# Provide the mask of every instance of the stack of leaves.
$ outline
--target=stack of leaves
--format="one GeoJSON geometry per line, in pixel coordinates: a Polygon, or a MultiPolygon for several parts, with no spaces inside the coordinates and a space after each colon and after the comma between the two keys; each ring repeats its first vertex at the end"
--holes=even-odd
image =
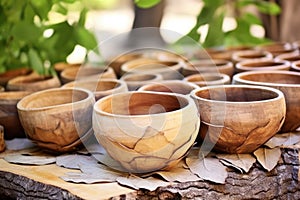
{"type": "Polygon", "coordinates": [[[252,154],[217,154],[212,152],[205,156],[199,151],[199,148],[193,148],[189,153],[185,159],[180,162],[177,166],[168,171],[157,171],[145,174],[132,174],[124,172],[119,163],[111,158],[99,144],[91,144],[85,149],[75,152],[77,153],[57,156],[52,155],[42,151],[29,142],[23,139],[19,139],[16,141],[11,141],[7,143],[8,150],[1,154],[0,157],[11,163],[31,165],[43,165],[57,163],[55,164],[61,167],[80,170],[76,172],[69,172],[60,178],[68,182],[93,184],[91,183],[107,183],[116,182],[122,185],[136,189],[142,188],[152,191],[159,187],[166,186],[177,182],[200,181],[207,180],[216,183],[225,184],[228,173],[228,167],[234,170],[238,173],[248,173],[251,169],[254,163],[258,162],[266,171],[271,171],[277,164],[281,157],[281,152],[280,148],[285,147],[289,147],[300,143],[300,137],[299,133],[287,133],[276,135],[271,139],[262,147],[257,150],[252,154]]]}

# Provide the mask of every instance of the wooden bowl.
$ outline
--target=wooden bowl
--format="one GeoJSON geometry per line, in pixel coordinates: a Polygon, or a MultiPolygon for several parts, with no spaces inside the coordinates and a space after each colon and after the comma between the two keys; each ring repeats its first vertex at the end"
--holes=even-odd
{"type": "Polygon", "coordinates": [[[5,90],[4,86],[1,86],[0,84],[0,92],[4,92],[5,90]]]}
{"type": "Polygon", "coordinates": [[[125,81],[130,91],[134,91],[141,87],[141,86],[146,85],[152,83],[156,83],[163,80],[162,76],[159,74],[138,74],[132,73],[134,74],[127,74],[121,77],[121,80],[125,81]]]}
{"type": "Polygon", "coordinates": [[[93,121],[93,127],[97,140],[106,150],[111,157],[120,163],[124,170],[135,173],[144,173],[173,167],[184,157],[193,144],[197,136],[200,123],[196,106],[192,99],[188,96],[171,93],[143,92],[135,92],[122,93],[111,95],[103,98],[96,102],[94,106],[93,121]]]}
{"type": "Polygon", "coordinates": [[[286,109],[283,92],[273,88],[258,86],[232,85],[227,85],[223,86],[214,86],[204,87],[194,91],[190,94],[197,104],[201,118],[200,137],[203,141],[205,137],[210,141],[210,145],[214,146],[214,150],[227,153],[251,153],[277,133],[280,129],[284,121],[286,109]]]}
{"type": "Polygon", "coordinates": [[[234,71],[234,67],[232,62],[230,61],[217,59],[213,60],[208,59],[204,59],[202,60],[197,60],[188,62],[183,65],[182,72],[183,76],[185,76],[185,77],[193,74],[206,73],[219,73],[226,74],[231,77],[233,76],[234,71]]]}
{"type": "Polygon", "coordinates": [[[121,66],[122,74],[123,75],[128,73],[149,74],[161,74],[164,80],[181,79],[182,79],[182,75],[180,73],[180,69],[181,71],[182,64],[180,61],[176,60],[159,60],[147,58],[142,58],[127,62],[121,66]]]}
{"type": "Polygon", "coordinates": [[[23,76],[19,76],[8,81],[6,88],[11,91],[38,91],[53,88],[57,88],[61,86],[61,84],[57,76],[46,76],[40,75],[36,73],[34,73],[27,75],[23,76]]]}
{"type": "Polygon", "coordinates": [[[61,74],[61,80],[63,84],[65,84],[69,82],[77,80],[89,79],[94,79],[107,78],[116,79],[116,75],[112,68],[108,67],[104,68],[96,67],[82,66],[84,67],[79,66],[78,67],[74,67],[68,68],[62,71],[61,74]]]}
{"type": "Polygon", "coordinates": [[[246,50],[244,51],[237,51],[232,54],[232,61],[235,63],[240,62],[245,60],[262,59],[272,59],[273,57],[273,56],[270,52],[258,50],[246,50]]]}
{"type": "Polygon", "coordinates": [[[292,62],[291,66],[291,70],[293,71],[300,72],[300,60],[292,62]]]}
{"type": "Polygon", "coordinates": [[[80,138],[91,132],[92,124],[92,115],[93,105],[95,101],[93,93],[85,89],[73,88],[57,88],[37,92],[24,97],[17,105],[20,120],[27,136],[31,140],[41,147],[58,152],[73,151],[81,143],[80,138]]]}
{"type": "Polygon", "coordinates": [[[300,60],[300,53],[298,52],[291,52],[293,53],[289,53],[281,54],[275,57],[275,60],[282,60],[292,62],[300,60]]]}
{"type": "Polygon", "coordinates": [[[162,92],[175,93],[185,95],[189,95],[192,90],[199,88],[198,86],[192,83],[182,81],[178,80],[169,80],[167,81],[163,81],[156,83],[151,83],[143,86],[137,91],[143,91],[162,92]]]}
{"type": "Polygon", "coordinates": [[[115,93],[127,92],[128,90],[126,83],[124,81],[115,79],[102,79],[100,80],[85,80],[73,81],[66,84],[61,87],[65,88],[69,88],[67,87],[76,88],[81,88],[89,90],[94,93],[96,102],[99,99],[109,95],[115,93]]]}
{"type": "Polygon", "coordinates": [[[0,123],[4,128],[5,133],[4,137],[9,140],[15,138],[21,138],[25,137],[25,134],[22,126],[20,122],[17,110],[17,103],[24,97],[30,94],[32,92],[26,91],[8,91],[4,92],[0,92],[0,123]]]}
{"type": "Polygon", "coordinates": [[[32,72],[32,70],[27,68],[18,68],[20,69],[15,69],[9,70],[5,72],[0,74],[0,85],[5,87],[8,81],[18,76],[22,76],[31,74],[32,72]]]}
{"type": "Polygon", "coordinates": [[[1,124],[0,126],[0,153],[4,151],[6,147],[5,143],[4,134],[4,128],[1,124]]]}
{"type": "Polygon", "coordinates": [[[246,72],[238,74],[234,76],[233,81],[236,84],[242,84],[253,85],[266,86],[274,88],[281,90],[284,94],[286,102],[286,118],[281,130],[283,132],[295,131],[300,125],[300,103],[299,105],[300,99],[300,73],[287,71],[260,71],[258,72],[246,72]]]}
{"type": "Polygon", "coordinates": [[[131,52],[129,53],[123,54],[119,56],[112,58],[107,61],[108,66],[112,68],[115,72],[118,77],[121,77],[122,73],[121,72],[121,66],[125,63],[129,61],[130,61],[143,57],[143,54],[141,53],[135,52],[131,52]]]}
{"type": "Polygon", "coordinates": [[[215,73],[202,73],[200,74],[196,74],[190,75],[184,78],[183,80],[188,82],[193,83],[201,87],[206,86],[213,85],[217,85],[230,84],[231,82],[231,80],[229,76],[225,74],[215,73]]]}
{"type": "Polygon", "coordinates": [[[290,63],[286,61],[271,60],[267,59],[266,60],[262,59],[260,60],[248,60],[242,61],[238,63],[235,65],[237,73],[238,72],[248,71],[252,71],[265,70],[263,71],[270,70],[289,70],[290,68],[290,63]]]}
{"type": "Polygon", "coordinates": [[[61,72],[66,69],[68,68],[75,67],[79,67],[83,64],[79,63],[70,63],[64,62],[61,62],[54,64],[54,69],[56,72],[59,78],[60,77],[61,72]]]}
{"type": "Polygon", "coordinates": [[[262,45],[257,47],[257,49],[258,49],[270,52],[274,57],[275,57],[281,54],[295,52],[296,50],[296,49],[292,44],[285,42],[272,42],[274,43],[262,45]]]}

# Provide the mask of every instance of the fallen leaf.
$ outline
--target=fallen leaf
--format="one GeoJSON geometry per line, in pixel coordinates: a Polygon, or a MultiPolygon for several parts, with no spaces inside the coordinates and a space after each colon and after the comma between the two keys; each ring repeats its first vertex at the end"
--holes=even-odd
{"type": "Polygon", "coordinates": [[[108,167],[118,171],[125,171],[127,170],[123,168],[120,163],[112,158],[107,154],[93,154],[93,155],[98,161],[104,165],[108,166],[108,167]]]}
{"type": "Polygon", "coordinates": [[[65,181],[69,182],[78,183],[83,183],[90,184],[95,183],[112,182],[116,182],[116,177],[110,176],[110,174],[100,173],[102,174],[89,174],[78,172],[68,172],[63,176],[59,177],[65,181]]]}
{"type": "Polygon", "coordinates": [[[206,157],[202,159],[197,158],[193,158],[187,157],[186,162],[191,171],[203,179],[211,181],[216,183],[220,183],[224,184],[228,174],[225,166],[221,164],[217,158],[210,157],[206,157]]]}
{"type": "Polygon", "coordinates": [[[242,169],[244,172],[248,172],[252,166],[256,161],[256,159],[250,154],[217,154],[216,157],[222,160],[225,160],[238,168],[242,169]]]}
{"type": "Polygon", "coordinates": [[[154,173],[159,175],[167,181],[171,182],[175,182],[175,181],[179,182],[196,181],[203,180],[188,169],[183,161],[181,161],[177,166],[172,168],[168,171],[162,171],[154,172],[154,173]]]}
{"type": "Polygon", "coordinates": [[[272,148],[274,149],[266,148],[260,148],[254,152],[254,154],[258,161],[266,170],[271,171],[277,164],[279,160],[281,155],[281,151],[280,148],[272,148]]]}
{"type": "Polygon", "coordinates": [[[39,152],[40,150],[39,148],[35,147],[26,149],[18,150],[10,150],[6,149],[4,152],[0,153],[0,158],[3,158],[11,155],[22,154],[30,155],[31,154],[34,152],[39,152]]]}
{"type": "Polygon", "coordinates": [[[85,148],[82,149],[77,151],[77,153],[82,154],[105,154],[106,152],[104,148],[99,144],[98,143],[95,143],[91,144],[85,144],[85,148]]]}
{"type": "Polygon", "coordinates": [[[13,154],[15,155],[9,155],[4,157],[5,160],[10,163],[20,164],[33,165],[45,165],[55,163],[56,159],[54,156],[38,156],[18,154],[13,154]]]}
{"type": "Polygon", "coordinates": [[[90,165],[97,164],[97,160],[94,157],[90,156],[74,154],[70,154],[72,155],[65,155],[57,156],[56,159],[56,165],[67,168],[72,169],[80,169],[80,164],[90,165]]]}
{"type": "Polygon", "coordinates": [[[245,172],[242,170],[244,169],[237,167],[239,166],[234,165],[231,163],[225,160],[220,160],[220,162],[224,165],[228,167],[231,167],[237,170],[241,173],[245,172]]]}
{"type": "Polygon", "coordinates": [[[121,177],[117,178],[117,182],[121,185],[127,186],[132,188],[135,189],[142,189],[140,188],[146,189],[152,191],[156,190],[159,187],[161,187],[169,185],[169,183],[153,177],[145,178],[146,179],[133,175],[131,175],[127,177],[121,177]]]}
{"type": "Polygon", "coordinates": [[[266,146],[270,148],[273,148],[283,146],[290,146],[296,144],[300,142],[300,135],[299,133],[295,133],[291,132],[289,133],[277,134],[274,136],[264,144],[266,146]]]}
{"type": "Polygon", "coordinates": [[[7,140],[5,141],[6,145],[6,148],[9,150],[19,150],[31,148],[36,146],[33,142],[26,138],[15,138],[11,140],[7,140]]]}

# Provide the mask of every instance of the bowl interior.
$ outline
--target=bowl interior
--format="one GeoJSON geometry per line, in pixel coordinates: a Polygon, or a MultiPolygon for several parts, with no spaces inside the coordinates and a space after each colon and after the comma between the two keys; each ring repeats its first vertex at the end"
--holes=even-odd
{"type": "Polygon", "coordinates": [[[300,84],[300,75],[291,74],[277,73],[256,73],[252,74],[241,75],[240,78],[240,79],[250,81],[260,82],[269,83],[289,84],[300,84]]]}
{"type": "Polygon", "coordinates": [[[97,74],[103,73],[107,71],[107,69],[94,67],[70,67],[72,68],[67,68],[64,73],[65,76],[70,77],[76,77],[78,78],[85,77],[97,74]]]}
{"type": "Polygon", "coordinates": [[[145,62],[138,62],[126,65],[127,66],[127,70],[137,70],[141,71],[146,70],[153,70],[160,69],[176,65],[179,62],[172,61],[168,61],[150,60],[145,60],[145,62]]]}
{"type": "Polygon", "coordinates": [[[18,108],[20,107],[26,109],[36,109],[55,106],[59,105],[68,104],[80,101],[86,99],[90,95],[86,92],[81,90],[65,89],[59,89],[57,90],[49,90],[32,94],[28,96],[21,101],[20,100],[18,108]]]}
{"type": "Polygon", "coordinates": [[[222,80],[223,78],[222,76],[217,74],[203,75],[197,74],[199,75],[193,75],[189,77],[187,77],[187,80],[190,82],[202,82],[215,81],[222,80]]]}
{"type": "Polygon", "coordinates": [[[78,87],[90,90],[91,91],[104,91],[111,90],[120,86],[121,84],[118,82],[116,81],[103,80],[99,81],[79,81],[66,84],[66,86],[73,87],[78,87]]]}
{"type": "Polygon", "coordinates": [[[283,62],[279,62],[267,61],[262,61],[258,62],[254,62],[244,63],[243,66],[248,67],[268,67],[275,66],[279,66],[284,64],[283,62]]]}
{"type": "Polygon", "coordinates": [[[252,102],[273,99],[279,96],[277,93],[270,90],[256,88],[230,87],[221,87],[217,88],[213,88],[201,90],[196,92],[195,95],[200,98],[209,100],[218,101],[239,102],[252,102]]]}
{"type": "Polygon", "coordinates": [[[112,95],[99,101],[96,105],[98,109],[102,111],[110,114],[123,115],[141,115],[156,114],[175,111],[180,109],[188,105],[188,100],[182,97],[174,95],[167,95],[155,93],[126,93],[122,94],[112,95]]]}
{"type": "Polygon", "coordinates": [[[152,80],[156,78],[156,75],[152,74],[132,74],[134,75],[129,75],[125,77],[124,78],[125,81],[133,81],[131,82],[138,81],[147,81],[152,80]]]}
{"type": "Polygon", "coordinates": [[[181,94],[185,95],[190,93],[190,92],[196,88],[193,86],[183,82],[171,82],[167,83],[157,83],[146,85],[141,88],[141,90],[146,91],[162,92],[166,92],[173,93],[181,94]]]}

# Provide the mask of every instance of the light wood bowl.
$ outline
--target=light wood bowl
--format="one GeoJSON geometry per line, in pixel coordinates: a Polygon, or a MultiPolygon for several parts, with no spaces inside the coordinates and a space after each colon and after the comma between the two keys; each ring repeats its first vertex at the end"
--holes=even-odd
{"type": "Polygon", "coordinates": [[[16,138],[25,137],[25,134],[22,126],[19,119],[17,108],[17,103],[24,97],[30,94],[32,92],[26,91],[7,91],[5,92],[1,92],[0,95],[0,124],[4,126],[5,132],[5,139],[11,139],[16,138]]]}
{"type": "Polygon", "coordinates": [[[137,91],[143,91],[162,92],[175,93],[179,94],[188,95],[190,94],[192,90],[199,88],[196,84],[191,83],[178,80],[169,80],[167,81],[163,81],[156,83],[151,83],[143,86],[137,91]]]}
{"type": "Polygon", "coordinates": [[[198,60],[187,62],[183,65],[182,72],[183,76],[185,76],[185,77],[193,74],[206,73],[217,73],[226,74],[231,77],[233,76],[234,71],[234,67],[232,62],[227,60],[222,60],[218,59],[212,60],[208,59],[204,59],[202,60],[198,60]]]}
{"type": "Polygon", "coordinates": [[[66,88],[81,88],[89,90],[94,93],[96,101],[102,98],[111,94],[119,93],[123,92],[127,92],[128,90],[126,83],[124,81],[115,79],[102,79],[100,80],[83,80],[73,81],[66,84],[61,87],[66,88]]]}
{"type": "Polygon", "coordinates": [[[200,87],[212,85],[217,85],[230,84],[231,82],[231,80],[229,76],[225,74],[215,73],[202,73],[200,74],[196,74],[190,75],[184,78],[183,80],[197,85],[200,87]]]}
{"type": "Polygon", "coordinates": [[[224,86],[214,86],[204,87],[197,90],[193,91],[191,95],[197,103],[202,122],[199,134],[203,141],[205,137],[210,142],[204,145],[210,145],[217,151],[228,153],[250,153],[254,151],[278,132],[284,122],[286,109],[284,96],[282,92],[273,88],[259,86],[241,85],[226,85],[224,86]]]}
{"type": "Polygon", "coordinates": [[[275,60],[282,60],[292,62],[300,60],[300,53],[298,52],[291,52],[293,53],[289,53],[281,54],[275,57],[275,60]]]}
{"type": "Polygon", "coordinates": [[[297,51],[297,49],[291,44],[287,42],[273,42],[273,43],[257,46],[256,49],[267,51],[269,52],[275,57],[281,54],[287,53],[291,53],[297,51]]]}
{"type": "Polygon", "coordinates": [[[159,60],[147,58],[139,58],[141,59],[136,59],[125,63],[121,66],[122,74],[123,75],[128,73],[149,74],[161,74],[164,80],[182,79],[182,76],[180,72],[182,65],[181,61],[175,60],[159,60]]]}
{"type": "Polygon", "coordinates": [[[300,72],[300,60],[292,62],[291,66],[291,70],[293,71],[300,72]]]}
{"type": "Polygon", "coordinates": [[[58,88],[56,89],[50,89],[34,93],[23,98],[17,105],[20,120],[23,127],[28,138],[42,147],[50,150],[58,152],[73,151],[81,143],[79,139],[90,132],[92,127],[92,115],[93,105],[95,101],[93,93],[85,89],[73,88],[58,88]]]}
{"type": "Polygon", "coordinates": [[[130,91],[134,91],[138,89],[142,86],[152,83],[156,83],[162,81],[163,79],[161,75],[159,74],[138,74],[132,73],[134,74],[127,74],[121,77],[121,80],[125,81],[130,91]]]}
{"type": "Polygon", "coordinates": [[[247,60],[239,62],[235,65],[236,69],[237,72],[252,71],[259,71],[265,70],[263,71],[270,70],[284,70],[288,71],[290,68],[290,63],[287,61],[272,60],[266,59],[261,59],[257,60],[247,60]]]}
{"type": "Polygon", "coordinates": [[[15,69],[9,70],[5,72],[0,74],[0,85],[5,87],[8,81],[18,76],[23,76],[28,75],[32,73],[32,70],[28,68],[18,68],[20,69],[15,69]]]}
{"type": "Polygon", "coordinates": [[[77,80],[81,80],[88,79],[88,80],[95,79],[107,78],[116,79],[116,75],[114,71],[111,67],[102,68],[98,67],[84,66],[78,66],[76,67],[67,68],[61,72],[61,80],[63,84],[65,84],[69,82],[77,80]]]}
{"type": "Polygon", "coordinates": [[[240,62],[245,60],[262,59],[272,59],[273,57],[273,56],[270,52],[258,50],[246,50],[244,51],[237,51],[232,54],[232,61],[235,63],[240,62]]]}
{"type": "Polygon", "coordinates": [[[46,76],[40,75],[34,72],[28,75],[16,77],[8,81],[6,88],[11,91],[32,91],[32,92],[53,88],[57,88],[61,86],[61,84],[57,76],[46,76]]]}
{"type": "Polygon", "coordinates": [[[93,127],[97,140],[106,150],[110,156],[120,163],[124,170],[135,173],[144,173],[173,167],[184,157],[193,144],[197,136],[199,128],[200,122],[197,111],[196,105],[189,96],[169,93],[145,92],[139,92],[135,91],[133,92],[116,94],[105,97],[96,102],[94,106],[93,121],[93,127]]]}
{"type": "Polygon", "coordinates": [[[246,72],[235,75],[233,79],[234,84],[244,84],[251,85],[266,86],[274,88],[281,90],[284,94],[286,102],[286,118],[281,130],[283,132],[295,131],[300,125],[300,103],[299,105],[300,99],[300,73],[288,71],[262,71],[258,72],[246,72]]]}

